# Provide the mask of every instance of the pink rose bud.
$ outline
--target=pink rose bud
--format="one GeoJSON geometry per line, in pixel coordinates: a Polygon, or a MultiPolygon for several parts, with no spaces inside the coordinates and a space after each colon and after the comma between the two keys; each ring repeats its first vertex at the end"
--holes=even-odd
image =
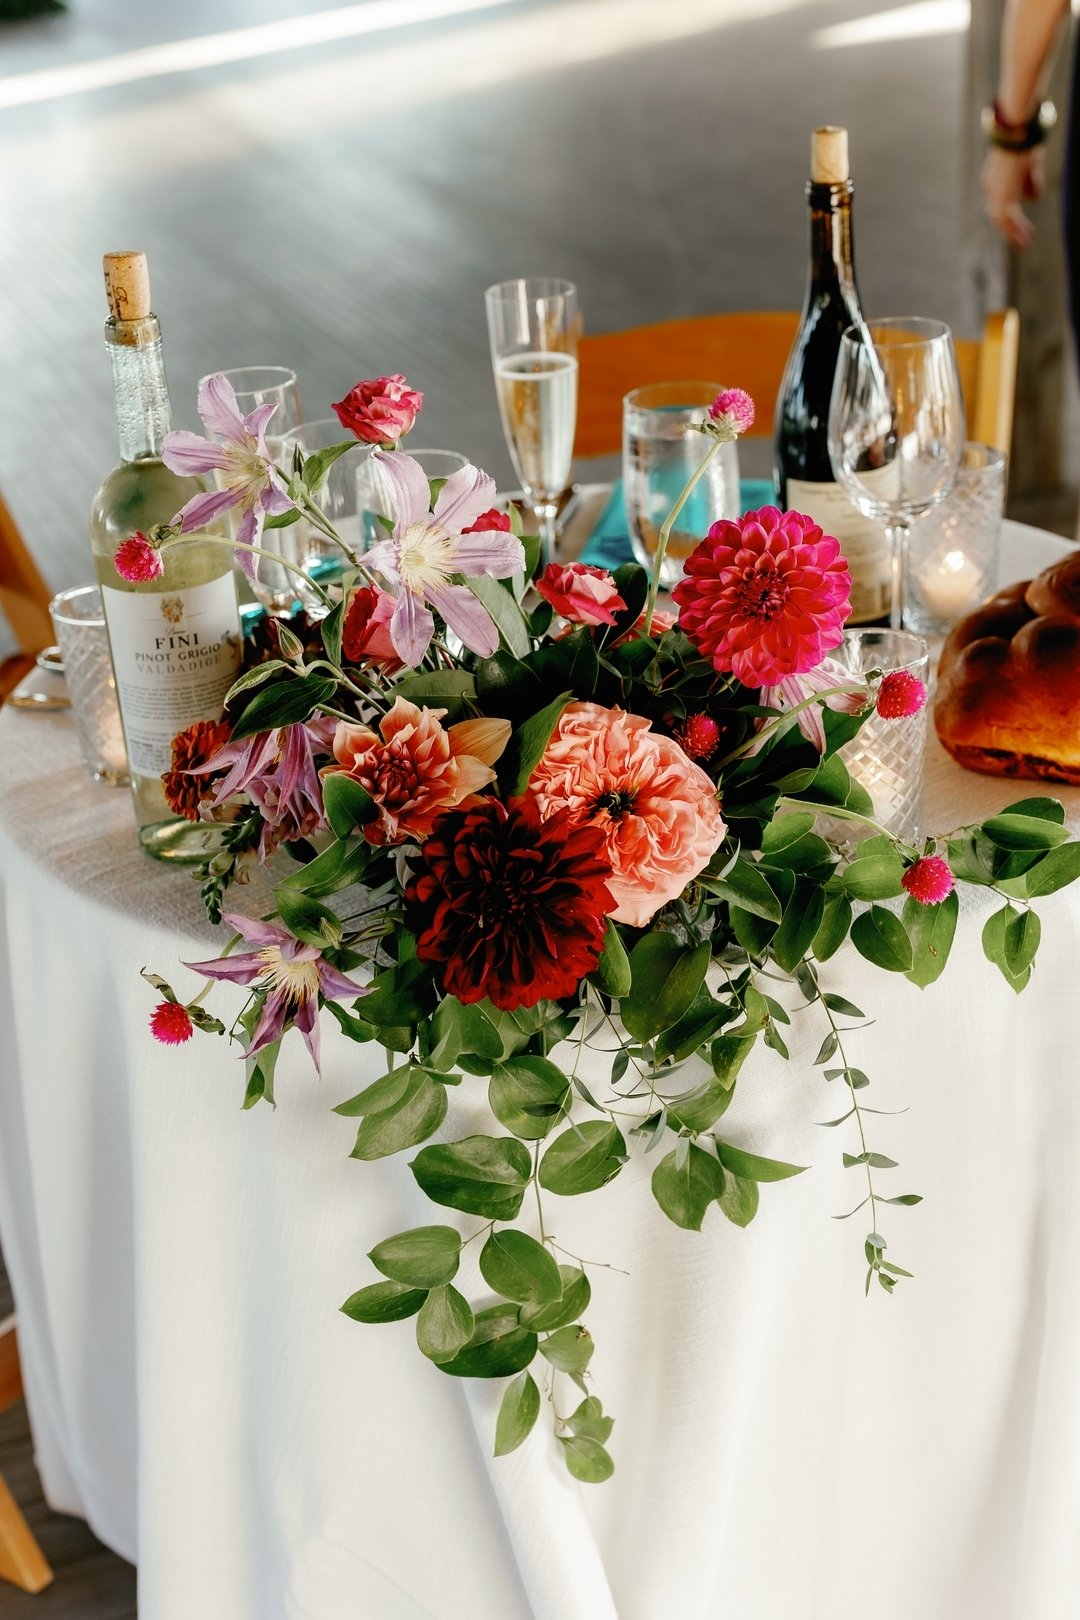
{"type": "Polygon", "coordinates": [[[748,393],[738,388],[723,389],[709,406],[708,416],[719,425],[724,426],[735,436],[748,432],[754,422],[755,414],[754,402],[748,393]]]}
{"type": "Polygon", "coordinates": [[[926,687],[920,679],[906,670],[895,670],[885,674],[880,684],[876,702],[877,713],[884,719],[906,718],[918,713],[926,701],[926,687]]]}
{"type": "Polygon", "coordinates": [[[343,625],[342,649],[345,659],[356,664],[369,662],[378,664],[391,674],[404,666],[394,648],[390,633],[390,622],[396,606],[395,597],[377,587],[362,587],[352,592],[343,625]]]}
{"type": "Polygon", "coordinates": [[[594,626],[615,624],[615,614],[627,608],[611,575],[605,570],[583,563],[564,565],[551,563],[535,584],[536,591],[554,607],[555,611],[571,623],[594,626]]]}
{"type": "Polygon", "coordinates": [[[164,572],[164,563],[160,553],[142,532],[137,532],[119,544],[114,555],[114,565],[119,576],[129,583],[143,583],[162,576],[164,572]]]}
{"type": "Polygon", "coordinates": [[[411,430],[423,402],[423,394],[409,388],[403,375],[396,374],[358,383],[352,388],[342,401],[333,404],[332,408],[344,428],[364,442],[380,445],[392,445],[411,430]]]}

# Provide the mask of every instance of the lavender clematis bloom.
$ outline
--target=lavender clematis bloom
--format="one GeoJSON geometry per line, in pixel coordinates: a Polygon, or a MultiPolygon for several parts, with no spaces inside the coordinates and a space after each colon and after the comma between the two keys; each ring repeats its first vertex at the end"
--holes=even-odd
{"type": "Polygon", "coordinates": [[[317,714],[306,723],[296,723],[225,744],[215,755],[187,774],[210,775],[228,767],[228,774],[215,786],[207,804],[212,811],[237,794],[245,794],[259,807],[263,821],[260,840],[260,858],[265,861],[282,840],[305,837],[326,827],[320,777],[315,762],[316,755],[332,756],[337,721],[317,714]]]}
{"type": "MultiPolygon", "coordinates": [[[[265,441],[265,428],[278,406],[272,403],[259,406],[245,417],[241,415],[232,386],[223,374],[214,374],[199,387],[197,413],[214,439],[179,429],[166,434],[161,457],[169,469],[182,476],[215,472],[220,488],[191,498],[173,520],[185,533],[205,526],[230,508],[240,508],[235,540],[245,545],[259,546],[265,517],[287,512],[293,508],[265,441]]],[[[239,563],[253,581],[257,576],[257,558],[247,551],[238,551],[239,563]]]]}
{"type": "Polygon", "coordinates": [[[321,1072],[318,1015],[320,997],[345,996],[355,998],[368,993],[368,987],[359,985],[325,961],[316,947],[302,943],[277,923],[265,922],[235,914],[226,914],[224,921],[256,948],[249,952],[184,965],[211,978],[249,985],[256,983],[268,993],[245,1055],[249,1057],[281,1037],[290,1019],[300,1029],[317,1071],[321,1072]]]}
{"type": "MultiPolygon", "coordinates": [[[[760,689],[760,702],[767,707],[782,710],[793,708],[819,692],[829,694],[821,700],[834,711],[857,716],[867,707],[868,698],[865,688],[856,692],[842,693],[830,689],[856,683],[851,671],[834,658],[826,657],[810,671],[785,677],[777,685],[760,689]]],[[[826,742],[820,704],[815,703],[800,711],[796,718],[799,730],[823,754],[826,742]]],[[[756,747],[749,750],[751,755],[758,751],[756,747]]],[[[767,722],[758,721],[759,728],[767,722]]]]}
{"type": "Polygon", "coordinates": [[[490,656],[498,647],[498,632],[486,608],[468,587],[451,582],[455,575],[507,578],[524,569],[524,549],[519,539],[499,529],[465,534],[461,532],[494,505],[495,481],[469,464],[448,477],[431,512],[428,480],[419,464],[405,453],[375,451],[374,456],[388,492],[394,526],[392,536],[376,544],[365,556],[365,562],[385,575],[397,588],[397,604],[389,626],[394,649],[404,663],[415,668],[426,652],[434,631],[433,607],[468,648],[480,656],[490,656]]]}

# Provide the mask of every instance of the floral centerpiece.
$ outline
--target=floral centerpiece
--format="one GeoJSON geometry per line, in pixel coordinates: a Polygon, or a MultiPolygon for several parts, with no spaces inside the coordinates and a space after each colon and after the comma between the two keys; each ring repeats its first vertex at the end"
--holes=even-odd
{"type": "MultiPolygon", "coordinates": [[[[505,1379],[494,1448],[513,1450],[538,1419],[541,1380],[569,1376],[582,1398],[555,1426],[568,1469],[585,1482],[608,1477],[611,1422],[588,1381],[590,1269],[560,1254],[547,1232],[546,1203],[602,1189],[636,1153],[652,1159],[651,1193],[673,1223],[694,1230],[708,1217],[746,1226],[758,1209],[759,1187],[800,1169],[735,1147],[723,1131],[743,1063],[760,1042],[785,1059],[786,1008],[768,990],[778,974],[792,979],[824,1033],[816,1064],[844,1089],[849,1164],[867,1214],[865,1282],[891,1292],[900,1276],[881,1231],[886,1208],[920,1201],[892,1185],[893,1162],[869,1145],[861,1094],[868,1077],[845,1056],[845,1032],[865,1014],[820,982],[820,969],[846,941],[878,967],[927,987],[944,971],[958,916],[957,881],[1001,894],[982,941],[1013,991],[1027,984],[1040,934],[1030,903],[1080,876],[1080,844],[1069,841],[1060,804],[1041,797],[912,848],[874,825],[871,804],[836,752],[871,712],[901,718],[924,704],[922,684],[901,672],[857,681],[834,659],[849,606],[850,577],[839,544],[803,515],[767,508],[715,524],[688,560],[672,617],[655,608],[662,550],[686,491],[662,530],[655,570],[540,563],[539,542],[496,506],[493,480],[470,465],[432,484],[400,445],[422,403],[400,376],[358,385],[335,409],[350,438],[281,470],[265,449],[266,409],[243,419],[224,377],[205,383],[198,405],[211,437],[171,433],[163,459],[181,472],[216,470],[220,489],[188,504],[170,527],[127,542],[116,559],[126,578],[152,577],[166,549],[230,504],[237,508],[239,559],[254,570],[278,528],[302,519],[336,539],[317,501],[330,464],[361,442],[371,446],[387,496],[383,538],[360,558],[341,542],[344,570],[319,623],[279,625],[231,690],[223,722],[198,724],[177,738],[165,792],[177,813],[221,822],[223,846],[200,873],[208,913],[231,931],[219,956],[186,965],[205,980],[191,996],[148,974],[162,996],[150,1024],[162,1042],[226,1030],[202,1003],[216,980],[243,988],[229,1031],[247,1059],[246,1106],[271,1100],[279,1043],[295,1028],[320,1066],[320,1010],[327,1009],[345,1039],[384,1048],[387,1071],[335,1110],[358,1124],[352,1155],[362,1162],[409,1152],[409,1171],[435,1207],[455,1214],[385,1238],[371,1252],[373,1275],[341,1308],[359,1323],[416,1318],[417,1346],[444,1375],[505,1379]],[[272,857],[273,908],[259,918],[224,909],[229,885],[272,857]],[[476,1243],[486,1297],[469,1299],[455,1285],[464,1244],[476,1243]],[[605,1086],[585,1085],[572,1058],[593,1045],[611,1055],[605,1086]],[[460,1098],[486,1099],[488,1129],[462,1136],[452,1121],[460,1098]],[[815,824],[836,817],[869,835],[841,850],[815,824]]],[[[725,390],[704,424],[703,464],[753,420],[747,395],[725,390]]]]}

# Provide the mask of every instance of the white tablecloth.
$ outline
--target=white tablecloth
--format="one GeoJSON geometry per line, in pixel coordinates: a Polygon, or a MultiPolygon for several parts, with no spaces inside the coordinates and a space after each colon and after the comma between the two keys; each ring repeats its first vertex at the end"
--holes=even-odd
{"type": "MultiPolygon", "coordinates": [[[[871,1106],[908,1112],[873,1120],[873,1144],[901,1161],[889,1189],[924,1193],[922,1206],[888,1211],[890,1254],[916,1274],[893,1297],[862,1295],[862,1218],[831,1220],[861,1197],[859,1173],[839,1167],[846,1134],[814,1125],[846,1107],[812,1063],[824,1031],[812,1016],[795,1021],[790,1065],[764,1051],[744,1070],[724,1134],[752,1150],[813,1166],[797,1180],[763,1188],[761,1214],[744,1233],[712,1210],[700,1235],[676,1230],[655,1207],[636,1161],[603,1194],[556,1201],[555,1234],[568,1251],[624,1269],[593,1271],[594,1387],[616,1419],[614,1479],[582,1488],[566,1476],[544,1423],[513,1457],[490,1458],[497,1385],[464,1388],[419,1357],[411,1322],[363,1328],[338,1313],[342,1300],[376,1276],[365,1254],[380,1237],[434,1217],[403,1163],[350,1161],[354,1125],[329,1111],[376,1074],[377,1054],[330,1039],[321,1083],[294,1037],[278,1071],[278,1105],[242,1114],[243,1064],[207,1038],[170,1052],[149,1038],[143,964],[190,984],[175,960],[210,950],[191,877],[149,864],[136,851],[126,795],[85,781],[66,717],[0,714],[0,954],[0,1234],[15,1290],[37,1456],[50,1502],[86,1517],[101,1538],[138,1564],[140,1620],[810,1620],[1074,1620],[1080,1589],[1080,1314],[1075,1283],[1080,1242],[1080,1113],[1074,1011],[1080,899],[1072,890],[1043,902],[1044,942],[1031,987],[1017,1000],[979,949],[986,909],[966,907],[947,977],[925,993],[844,951],[822,975],[877,1018],[850,1042],[852,1059],[872,1074],[871,1106]]],[[[941,831],[1022,795],[1026,787],[963,774],[931,743],[927,822],[941,831]]],[[[1057,543],[1008,526],[1007,572],[1042,567],[1057,543]]],[[[473,1130],[467,1083],[453,1096],[446,1137],[473,1130]]],[[[1080,824],[1080,791],[1064,791],[1072,821],[1080,824]]]]}

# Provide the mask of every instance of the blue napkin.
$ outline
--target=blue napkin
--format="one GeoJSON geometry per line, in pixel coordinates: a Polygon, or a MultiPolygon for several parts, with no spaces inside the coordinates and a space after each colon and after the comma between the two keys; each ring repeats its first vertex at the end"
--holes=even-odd
{"type": "MultiPolygon", "coordinates": [[[[580,561],[611,570],[622,564],[634,560],[627,530],[627,523],[621,482],[616,482],[593,531],[580,555],[580,561]]],[[[771,479],[745,479],[740,481],[740,509],[745,512],[775,502],[775,490],[771,479]]]]}

